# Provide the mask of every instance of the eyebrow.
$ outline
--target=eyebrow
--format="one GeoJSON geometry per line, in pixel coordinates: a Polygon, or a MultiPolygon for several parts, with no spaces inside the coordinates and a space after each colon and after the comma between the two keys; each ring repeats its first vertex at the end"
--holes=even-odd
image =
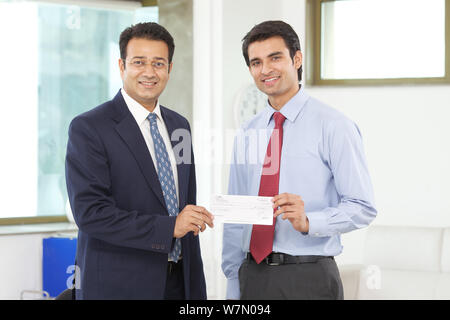
{"type": "MultiPolygon", "coordinates": [[[[167,62],[167,59],[162,57],[154,57],[150,59],[161,60],[163,60],[161,61],[167,62]]],[[[130,59],[139,59],[148,58],[145,56],[135,56],[130,59]]]]}
{"type": "Polygon", "coordinates": [[[249,62],[251,65],[252,62],[260,60],[259,58],[254,58],[250,60],[249,62]]]}
{"type": "Polygon", "coordinates": [[[272,57],[277,55],[281,55],[284,54],[280,51],[278,51],[273,53],[272,53],[268,55],[268,57],[272,57]]]}
{"type": "MultiPolygon", "coordinates": [[[[278,52],[274,52],[268,55],[267,57],[270,58],[274,56],[280,55],[284,54],[280,51],[276,51],[278,52]]],[[[260,60],[260,58],[254,58],[250,60],[249,63],[253,63],[252,62],[260,60]]]]}

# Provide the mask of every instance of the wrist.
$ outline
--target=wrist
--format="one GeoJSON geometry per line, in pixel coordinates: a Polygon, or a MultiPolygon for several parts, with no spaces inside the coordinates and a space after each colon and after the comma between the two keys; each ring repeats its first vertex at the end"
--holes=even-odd
{"type": "Polygon", "coordinates": [[[299,232],[300,232],[304,235],[308,235],[309,233],[309,220],[306,216],[304,227],[299,230],[299,232]]]}

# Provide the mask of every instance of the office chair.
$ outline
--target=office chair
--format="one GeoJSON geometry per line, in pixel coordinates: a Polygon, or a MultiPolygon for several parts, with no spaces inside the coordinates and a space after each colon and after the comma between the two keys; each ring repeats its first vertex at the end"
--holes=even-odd
{"type": "Polygon", "coordinates": [[[72,288],[68,288],[59,294],[55,299],[56,300],[75,300],[75,289],[72,288]]]}

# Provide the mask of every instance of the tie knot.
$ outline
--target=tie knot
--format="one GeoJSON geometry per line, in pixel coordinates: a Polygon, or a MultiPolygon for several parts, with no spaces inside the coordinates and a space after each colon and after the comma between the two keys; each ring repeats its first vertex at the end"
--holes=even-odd
{"type": "Polygon", "coordinates": [[[286,118],[279,112],[275,112],[273,115],[273,116],[275,123],[275,127],[282,127],[283,124],[286,118]]]}
{"type": "Polygon", "coordinates": [[[149,120],[150,124],[156,124],[157,115],[155,113],[151,112],[151,114],[150,112],[147,118],[149,120]]]}

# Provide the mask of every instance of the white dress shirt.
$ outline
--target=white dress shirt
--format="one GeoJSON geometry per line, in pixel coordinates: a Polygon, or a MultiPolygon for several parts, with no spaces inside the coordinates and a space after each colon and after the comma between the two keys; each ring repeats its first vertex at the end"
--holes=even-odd
{"type": "MultiPolygon", "coordinates": [[[[128,95],[122,87],[121,92],[127,106],[137,123],[141,131],[152,159],[156,171],[158,171],[153,140],[150,131],[150,123],[147,118],[150,112],[139,103],[128,95]]],[[[159,103],[158,101],[155,108],[153,111],[157,116],[157,125],[167,150],[172,169],[178,202],[179,206],[179,198],[178,177],[176,161],[168,131],[162,117],[159,103]]]]}

